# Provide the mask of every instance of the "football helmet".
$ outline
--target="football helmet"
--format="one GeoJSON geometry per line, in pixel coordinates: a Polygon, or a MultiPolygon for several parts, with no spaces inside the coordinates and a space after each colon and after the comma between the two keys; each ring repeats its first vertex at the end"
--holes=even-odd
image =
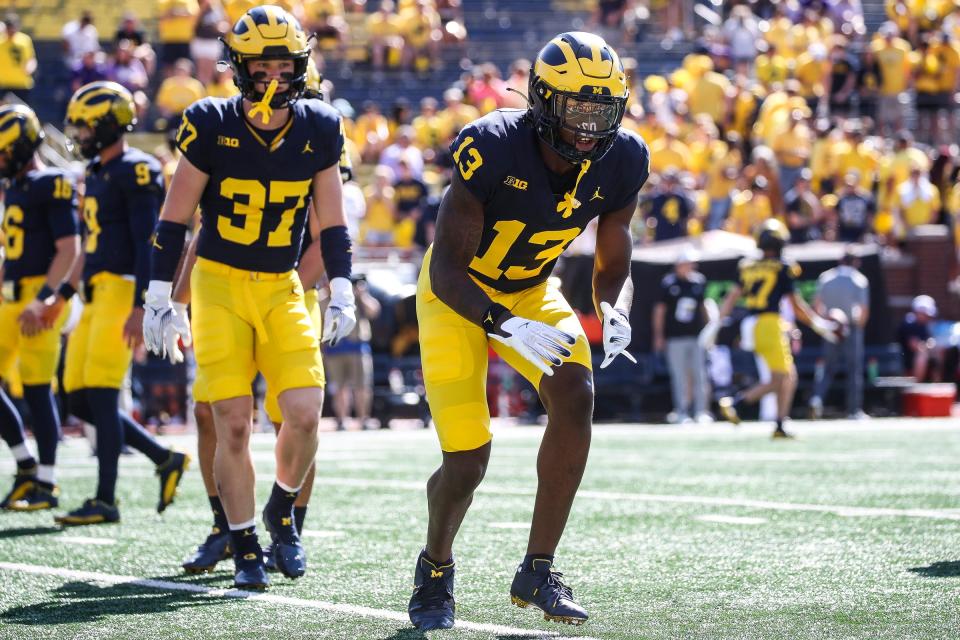
{"type": "Polygon", "coordinates": [[[30,161],[44,139],[44,134],[39,121],[34,112],[24,105],[6,105],[0,107],[0,155],[5,156],[6,162],[0,174],[0,178],[9,179],[16,177],[30,161]]]}
{"type": "Polygon", "coordinates": [[[623,66],[615,51],[599,36],[584,32],[566,32],[554,37],[538,54],[533,64],[529,78],[529,94],[530,112],[540,139],[569,162],[577,165],[585,160],[597,161],[609,150],[615,139],[625,112],[629,91],[623,66]],[[563,140],[561,134],[563,130],[573,133],[576,139],[596,139],[596,144],[590,150],[579,150],[576,145],[563,140]]]}
{"type": "Polygon", "coordinates": [[[274,93],[269,106],[274,109],[286,107],[302,96],[307,85],[309,51],[309,38],[296,18],[281,8],[273,5],[265,5],[252,8],[243,14],[223,40],[229,54],[229,58],[234,70],[234,81],[244,98],[256,103],[263,101],[264,93],[256,90],[257,77],[249,71],[247,63],[253,60],[272,59],[291,59],[294,64],[294,72],[284,75],[284,81],[288,83],[287,91],[274,93]]]}
{"type": "Polygon", "coordinates": [[[65,122],[67,135],[79,149],[80,153],[84,158],[92,159],[104,148],[116,142],[126,133],[132,131],[137,121],[135,104],[131,93],[117,82],[98,81],[85,85],[76,91],[68,103],[65,122]]]}
{"type": "Polygon", "coordinates": [[[774,252],[778,254],[789,241],[790,236],[788,231],[784,224],[778,220],[774,219],[768,219],[759,226],[756,232],[756,239],[757,247],[762,250],[774,252]]]}

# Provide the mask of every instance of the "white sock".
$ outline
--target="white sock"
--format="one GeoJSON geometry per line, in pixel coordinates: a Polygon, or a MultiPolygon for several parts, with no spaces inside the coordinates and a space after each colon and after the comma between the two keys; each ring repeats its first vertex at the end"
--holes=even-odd
{"type": "Polygon", "coordinates": [[[254,518],[242,523],[233,524],[228,522],[228,526],[231,531],[237,531],[246,529],[255,526],[256,522],[256,518],[254,518]]]}
{"type": "Polygon", "coordinates": [[[294,488],[287,485],[283,483],[278,479],[274,480],[278,486],[285,491],[289,493],[296,493],[300,491],[302,485],[294,488]]]}
{"type": "Polygon", "coordinates": [[[55,473],[53,465],[47,465],[39,464],[36,476],[38,481],[51,484],[55,484],[55,473]]]}
{"type": "Polygon", "coordinates": [[[32,459],[33,457],[25,442],[10,448],[17,462],[32,459]]]}

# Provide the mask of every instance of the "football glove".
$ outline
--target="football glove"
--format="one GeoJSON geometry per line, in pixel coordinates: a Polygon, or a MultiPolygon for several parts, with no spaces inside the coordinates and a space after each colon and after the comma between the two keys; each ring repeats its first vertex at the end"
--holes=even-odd
{"type": "Polygon", "coordinates": [[[351,333],[356,323],[356,309],[352,283],[345,277],[335,277],[330,282],[331,299],[324,317],[322,343],[334,346],[342,339],[351,333]]]}
{"type": "Polygon", "coordinates": [[[186,335],[189,336],[189,321],[185,315],[179,319],[170,299],[172,282],[150,281],[145,297],[143,327],[144,343],[149,352],[161,357],[168,358],[173,365],[183,361],[184,357],[178,346],[182,328],[186,325],[186,335]]]}
{"type": "Polygon", "coordinates": [[[626,349],[631,341],[631,327],[627,316],[623,311],[613,308],[608,302],[601,302],[600,307],[603,317],[603,344],[605,356],[600,366],[601,369],[605,368],[614,360],[616,356],[621,354],[636,365],[636,360],[626,349]]]}
{"type": "Polygon", "coordinates": [[[568,347],[575,345],[575,337],[565,332],[543,323],[514,316],[503,322],[499,329],[504,335],[497,333],[487,334],[492,338],[510,347],[548,376],[554,375],[551,366],[560,366],[562,359],[570,356],[572,352],[568,347]]]}
{"type": "Polygon", "coordinates": [[[819,316],[813,316],[811,319],[810,327],[826,341],[834,344],[838,342],[839,338],[838,331],[839,327],[835,322],[819,316]]]}

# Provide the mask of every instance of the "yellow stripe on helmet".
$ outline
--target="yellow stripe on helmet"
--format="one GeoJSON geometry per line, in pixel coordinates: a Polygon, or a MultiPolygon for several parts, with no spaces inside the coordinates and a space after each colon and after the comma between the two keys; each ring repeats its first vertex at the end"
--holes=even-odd
{"type": "Polygon", "coordinates": [[[601,51],[606,44],[601,37],[590,34],[579,34],[581,42],[589,48],[590,58],[579,57],[568,42],[558,37],[550,42],[559,48],[565,60],[561,65],[550,65],[540,58],[536,61],[534,72],[548,85],[559,91],[565,92],[597,94],[602,93],[616,97],[623,97],[627,95],[626,78],[616,53],[607,46],[611,58],[603,61],[601,51]],[[607,89],[608,94],[602,90],[607,89]]]}

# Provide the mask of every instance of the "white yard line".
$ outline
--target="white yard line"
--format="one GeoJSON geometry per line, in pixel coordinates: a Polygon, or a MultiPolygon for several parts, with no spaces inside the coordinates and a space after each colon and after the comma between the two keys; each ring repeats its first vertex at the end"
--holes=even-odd
{"type": "Polygon", "coordinates": [[[491,528],[502,529],[509,529],[526,530],[530,528],[530,522],[491,522],[486,525],[491,528]]]}
{"type": "Polygon", "coordinates": [[[712,522],[726,524],[733,524],[754,525],[763,524],[767,522],[766,518],[754,517],[742,517],[717,514],[706,514],[695,516],[695,520],[707,522],[712,522]]]}
{"type": "MultiPolygon", "coordinates": [[[[184,583],[140,578],[133,576],[127,576],[18,563],[0,562],[0,570],[56,577],[102,584],[127,585],[166,591],[182,591],[223,598],[249,599],[253,601],[319,610],[341,614],[410,624],[406,613],[343,603],[335,603],[276,595],[269,593],[257,593],[233,589],[219,589],[188,582],[184,583]]],[[[536,630],[458,620],[455,628],[476,632],[532,638],[544,638],[561,637],[561,632],[536,630]]],[[[583,636],[577,636],[582,640],[592,640],[583,636]]]]}
{"type": "Polygon", "coordinates": [[[58,536],[56,540],[69,543],[91,545],[111,545],[116,544],[117,540],[110,538],[104,538],[80,536],[58,536]]]}

